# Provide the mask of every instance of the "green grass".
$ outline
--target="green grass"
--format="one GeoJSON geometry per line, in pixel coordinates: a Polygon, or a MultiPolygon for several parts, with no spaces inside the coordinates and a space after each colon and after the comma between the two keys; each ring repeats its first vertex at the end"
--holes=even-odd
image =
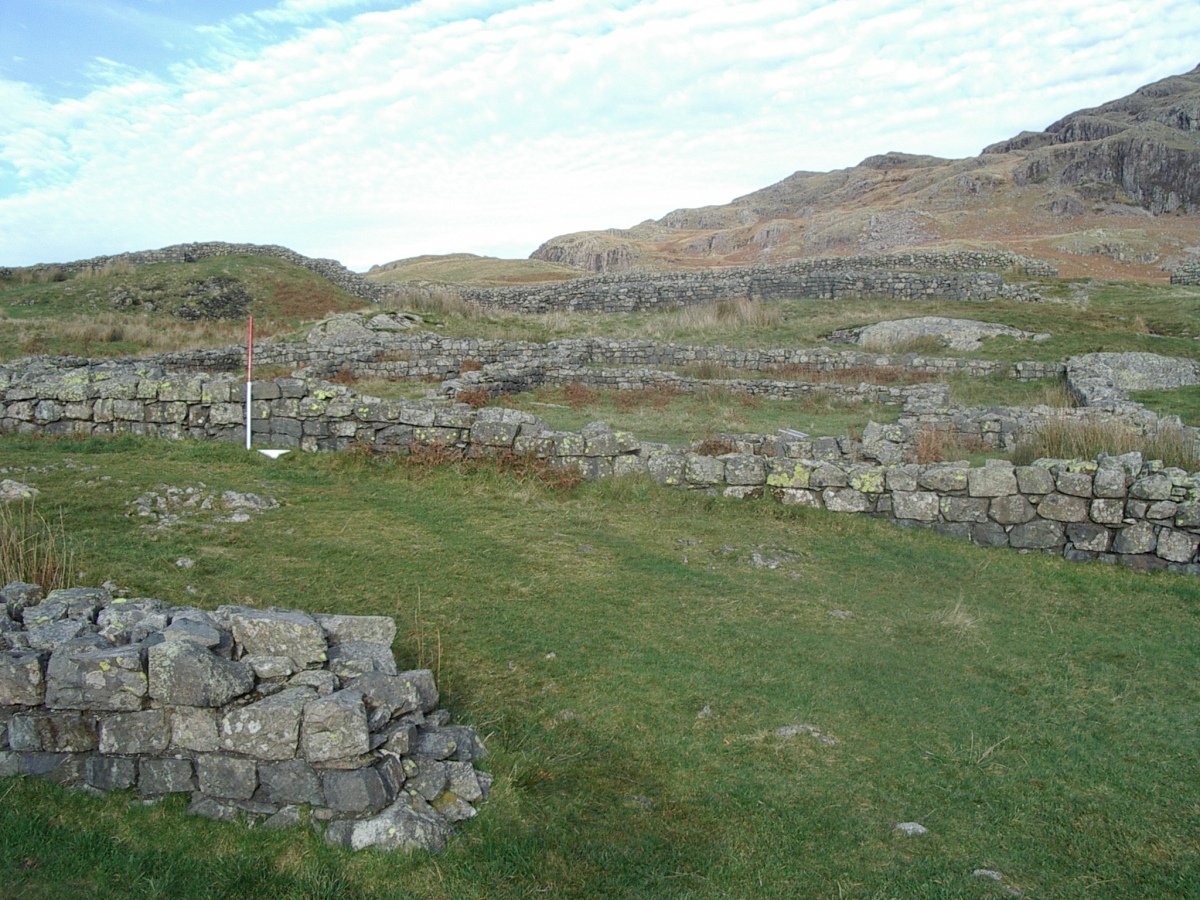
{"type": "Polygon", "coordinates": [[[1142,404],[1160,415],[1177,415],[1185,424],[1193,426],[1200,425],[1200,386],[1190,386],[1171,390],[1135,391],[1130,393],[1130,399],[1142,404]]]}
{"type": "Polygon", "coordinates": [[[113,356],[244,342],[246,315],[256,316],[256,334],[264,336],[285,331],[330,313],[361,308],[364,302],[312,272],[279,259],[251,256],[217,257],[193,263],[114,267],[100,274],[75,276],[66,280],[22,284],[14,277],[0,282],[0,361],[38,353],[113,356]],[[211,298],[210,289],[237,298],[231,303],[218,304],[214,310],[228,317],[190,320],[175,315],[184,307],[199,309],[211,298]]]}
{"type": "Polygon", "coordinates": [[[497,398],[495,405],[524,410],[545,419],[554,429],[576,431],[590,422],[602,420],[615,429],[633,432],[641,440],[680,445],[718,433],[774,434],[779,428],[789,428],[816,435],[844,435],[851,431],[860,431],[870,421],[889,423],[897,420],[901,407],[862,403],[852,403],[821,395],[793,400],[772,400],[713,388],[696,393],[682,393],[666,390],[625,391],[591,391],[572,388],[548,388],[497,398]]]}
{"type": "Polygon", "coordinates": [[[110,577],[136,594],[204,605],[238,602],[397,616],[401,665],[418,660],[417,634],[440,634],[443,703],[487,736],[495,792],[438,857],[332,852],[308,831],[275,834],[185,817],[182,799],[146,808],[119,794],[99,801],[27,780],[0,782],[0,884],[10,897],[925,897],[1002,897],[1004,887],[970,878],[976,867],[1002,870],[1008,884],[1037,897],[1192,897],[1200,880],[1197,740],[1200,580],[979,548],[858,516],[716,499],[633,480],[588,484],[563,493],[479,468],[416,469],[395,460],[292,454],[274,463],[230,445],[168,444],[131,438],[49,441],[0,437],[0,456],[12,474],[40,489],[39,509],[63,517],[92,585],[110,577]],[[196,483],[275,496],[284,505],[246,524],[146,532],[125,506],[146,487],[196,483]],[[774,728],[809,723],[838,742],[776,738],[774,728]],[[754,568],[746,560],[756,548],[795,557],[775,570],[754,568]],[[918,820],[930,834],[906,839],[890,825],[918,820]],[[197,560],[191,571],[172,564],[181,555],[197,560]]]}
{"type": "Polygon", "coordinates": [[[503,286],[561,281],[595,274],[579,268],[532,259],[502,259],[465,253],[430,255],[401,260],[386,264],[389,268],[375,267],[368,275],[370,280],[381,283],[402,284],[426,282],[480,286],[503,286]]]}

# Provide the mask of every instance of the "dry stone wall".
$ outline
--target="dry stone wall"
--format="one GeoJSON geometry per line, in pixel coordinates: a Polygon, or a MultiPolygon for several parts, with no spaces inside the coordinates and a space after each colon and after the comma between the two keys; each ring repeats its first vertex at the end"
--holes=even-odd
{"type": "Polygon", "coordinates": [[[106,589],[78,588],[52,591],[43,598],[41,587],[14,581],[0,590],[0,774],[36,776],[96,793],[135,788],[144,798],[189,792],[191,813],[225,821],[241,818],[273,828],[300,825],[306,819],[323,830],[327,843],[354,849],[370,846],[437,851],[444,846],[454,823],[476,815],[473,804],[486,797],[492,776],[473,767],[487,752],[473,728],[450,725],[430,670],[398,671],[391,649],[397,626],[391,617],[308,614],[298,611],[223,605],[214,611],[169,606],[158,599],[115,597],[106,589]]]}
{"type": "Polygon", "coordinates": [[[1171,275],[1170,281],[1172,284],[1191,285],[1200,285],[1200,260],[1181,264],[1171,275]]]}
{"type": "MultiPolygon", "coordinates": [[[[1120,560],[1143,567],[1195,572],[1200,530],[1200,476],[1130,456],[1096,461],[1049,461],[1017,469],[999,460],[980,470],[957,465],[917,467],[904,462],[921,415],[940,416],[936,409],[921,414],[922,401],[915,397],[906,409],[913,423],[890,426],[869,425],[860,441],[798,434],[727,436],[730,452],[715,456],[640,440],[597,422],[577,432],[556,432],[535,416],[515,410],[431,401],[379,401],[321,381],[287,378],[254,384],[253,429],[259,443],[316,451],[345,449],[355,442],[381,450],[407,453],[422,445],[442,445],[466,456],[532,455],[574,468],[590,479],[641,473],[660,483],[748,498],[771,492],[783,502],[883,516],[903,524],[922,524],[984,545],[1043,550],[1076,559],[1120,560]]],[[[132,367],[111,362],[54,365],[43,360],[15,370],[0,367],[0,430],[33,433],[107,434],[128,432],[174,438],[244,440],[242,385],[231,378],[206,374],[173,374],[154,367],[132,367]]],[[[1013,412],[1011,431],[995,409],[975,411],[981,431],[1003,446],[1031,420],[1013,412]]],[[[1078,410],[1077,415],[1111,414],[1101,410],[1078,410]]]]}

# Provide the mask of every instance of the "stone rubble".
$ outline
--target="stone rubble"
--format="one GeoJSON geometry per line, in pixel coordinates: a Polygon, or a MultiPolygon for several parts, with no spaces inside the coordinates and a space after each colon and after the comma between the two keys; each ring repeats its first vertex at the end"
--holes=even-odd
{"type": "Polygon", "coordinates": [[[193,814],[274,828],[324,823],[326,842],[341,847],[440,851],[457,823],[473,816],[490,788],[492,777],[473,765],[487,753],[474,729],[449,724],[450,713],[438,708],[438,692],[430,670],[398,671],[390,648],[397,629],[391,617],[309,614],[298,611],[223,605],[214,611],[170,606],[154,598],[119,599],[103,588],[72,588],[44,593],[37,585],[12,582],[0,590],[0,775],[33,775],[91,792],[136,789],[144,799],[190,791],[193,814]]]}

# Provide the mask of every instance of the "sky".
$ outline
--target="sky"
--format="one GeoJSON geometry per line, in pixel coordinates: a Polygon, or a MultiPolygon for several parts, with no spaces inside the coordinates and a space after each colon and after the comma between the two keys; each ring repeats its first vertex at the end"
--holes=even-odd
{"type": "Polygon", "coordinates": [[[627,227],[677,208],[721,204],[802,170],[829,171],[890,150],[962,158],[1023,130],[1041,130],[1065,114],[1125,95],[1142,85],[1200,64],[1200,4],[1193,0],[832,0],[407,0],[3,0],[0,21],[0,265],[29,265],[204,240],[282,244],[306,255],[335,258],[355,269],[417,254],[460,252],[524,258],[546,239],[571,231],[627,227]]]}

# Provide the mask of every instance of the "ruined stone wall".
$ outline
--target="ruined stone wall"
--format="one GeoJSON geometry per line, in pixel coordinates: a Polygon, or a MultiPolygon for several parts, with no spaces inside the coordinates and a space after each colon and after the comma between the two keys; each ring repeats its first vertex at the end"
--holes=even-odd
{"type": "Polygon", "coordinates": [[[495,288],[459,288],[458,293],[468,301],[488,308],[527,313],[561,311],[610,313],[642,311],[662,307],[678,307],[735,299],[768,301],[795,298],[838,300],[877,297],[904,301],[945,300],[976,303],[1004,296],[1004,284],[1001,275],[989,272],[931,273],[836,268],[814,269],[803,262],[691,272],[605,274],[548,285],[495,288]]]}
{"type": "Polygon", "coordinates": [[[363,847],[442,849],[454,823],[475,815],[473,804],[486,797],[492,777],[473,766],[486,752],[474,729],[449,725],[449,712],[438,708],[438,690],[430,670],[398,672],[391,648],[397,626],[391,617],[327,615],[223,605],[214,611],[170,606],[157,599],[125,599],[104,589],[78,588],[53,591],[43,598],[40,586],[14,582],[0,589],[0,775],[26,774],[97,793],[134,788],[145,798],[189,792],[192,814],[281,828],[309,823],[324,830],[326,842],[358,850],[363,847]]]}
{"type": "MultiPolygon", "coordinates": [[[[494,407],[472,409],[464,404],[378,400],[324,382],[285,378],[254,384],[253,429],[259,443],[312,451],[345,449],[355,442],[382,450],[409,452],[416,445],[445,445],[466,456],[487,457],[510,453],[533,455],[576,468],[588,479],[639,473],[663,483],[751,498],[769,490],[784,502],[885,516],[903,524],[925,524],[984,545],[1053,551],[1074,559],[1118,559],[1149,568],[1169,566],[1193,573],[1200,536],[1200,476],[1128,456],[1096,462],[1053,462],[1016,469],[1000,460],[973,471],[955,465],[915,466],[903,460],[923,414],[941,422],[935,407],[922,414],[920,397],[907,406],[913,424],[867,427],[860,441],[789,434],[727,437],[730,453],[714,456],[640,440],[597,423],[578,432],[557,432],[529,413],[494,407]]],[[[243,386],[231,378],[204,374],[172,374],[153,367],[133,368],[110,362],[58,366],[43,362],[14,370],[0,367],[0,430],[27,433],[109,434],[127,432],[173,438],[244,440],[243,386]]],[[[1061,415],[1047,408],[1043,413],[1012,413],[1013,430],[1005,429],[1002,410],[965,411],[965,420],[1000,423],[979,434],[996,434],[1001,447],[1040,415],[1061,415]]],[[[1104,410],[1077,410],[1072,415],[1112,415],[1104,410]]]]}
{"type": "Polygon", "coordinates": [[[1193,285],[1200,285],[1200,261],[1181,264],[1171,275],[1170,281],[1172,284],[1193,285]]]}

